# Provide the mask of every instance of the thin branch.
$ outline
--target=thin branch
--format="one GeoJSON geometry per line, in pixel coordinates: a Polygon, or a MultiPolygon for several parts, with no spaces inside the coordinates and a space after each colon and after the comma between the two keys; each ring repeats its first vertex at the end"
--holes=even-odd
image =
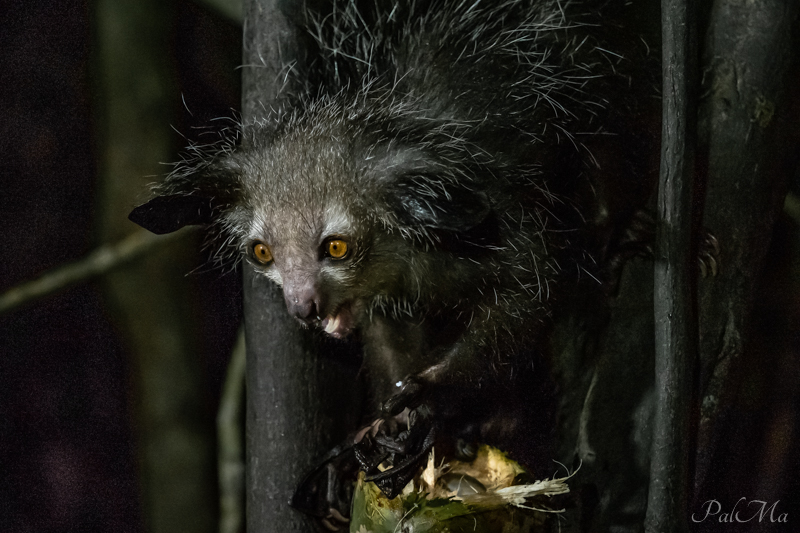
{"type": "Polygon", "coordinates": [[[244,457],[243,428],[245,401],[244,397],[246,356],[244,328],[241,328],[228,367],[217,418],[218,446],[218,467],[220,498],[220,533],[241,533],[244,529],[244,457]]]}
{"type": "Polygon", "coordinates": [[[783,211],[789,216],[796,225],[800,226],[800,198],[794,194],[790,193],[786,197],[784,203],[783,211]]]}
{"type": "Polygon", "coordinates": [[[173,241],[187,234],[186,230],[167,235],[157,236],[147,231],[141,230],[116,243],[103,245],[84,258],[72,263],[57,268],[45,273],[37,279],[12,287],[0,296],[0,315],[7,313],[23,305],[48,296],[72,286],[102,275],[135,259],[155,248],[173,241]]]}
{"type": "Polygon", "coordinates": [[[199,0],[199,2],[206,5],[220,14],[232,21],[241,24],[243,20],[242,5],[241,0],[199,0]]]}

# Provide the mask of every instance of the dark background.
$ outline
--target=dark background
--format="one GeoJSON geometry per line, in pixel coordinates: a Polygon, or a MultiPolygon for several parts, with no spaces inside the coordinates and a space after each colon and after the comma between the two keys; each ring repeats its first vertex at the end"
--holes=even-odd
{"type": "MultiPolygon", "coordinates": [[[[104,297],[101,282],[93,280],[0,317],[0,532],[142,531],[143,519],[137,475],[136,402],[132,399],[131,364],[125,338],[104,297]]],[[[0,292],[86,254],[100,243],[97,229],[101,115],[97,110],[105,92],[97,68],[95,12],[92,2],[76,0],[52,1],[6,0],[0,3],[0,233],[0,292]]],[[[174,113],[164,121],[175,126],[173,143],[175,151],[199,135],[198,126],[207,126],[211,118],[232,116],[239,105],[240,26],[197,2],[176,1],[174,19],[169,22],[171,38],[164,52],[177,73],[178,89],[174,98],[174,113]]],[[[241,291],[238,274],[208,267],[206,254],[198,251],[190,261],[198,271],[186,272],[200,323],[196,366],[201,372],[203,402],[195,415],[211,440],[224,372],[239,323],[241,291]]]]}

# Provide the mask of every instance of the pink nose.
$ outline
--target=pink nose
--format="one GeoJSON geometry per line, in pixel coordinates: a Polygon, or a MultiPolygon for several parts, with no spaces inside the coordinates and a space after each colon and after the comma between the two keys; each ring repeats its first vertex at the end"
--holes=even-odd
{"type": "Polygon", "coordinates": [[[316,319],[319,311],[318,295],[314,287],[309,284],[302,287],[284,286],[284,296],[289,313],[303,320],[308,321],[316,319]]]}

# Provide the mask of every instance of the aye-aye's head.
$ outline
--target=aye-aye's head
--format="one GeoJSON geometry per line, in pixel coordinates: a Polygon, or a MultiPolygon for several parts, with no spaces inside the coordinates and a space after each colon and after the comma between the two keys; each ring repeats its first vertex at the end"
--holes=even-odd
{"type": "Polygon", "coordinates": [[[211,224],[217,227],[225,243],[259,271],[282,287],[288,312],[305,324],[317,324],[335,338],[348,335],[377,306],[406,306],[420,298],[420,288],[430,266],[421,254],[434,247],[440,233],[465,231],[479,224],[490,213],[486,196],[470,185],[471,177],[433,151],[381,134],[369,134],[340,115],[333,118],[325,114],[294,120],[281,128],[247,130],[241,147],[223,151],[200,162],[183,165],[156,188],[157,197],[132,211],[130,219],[155,233],[168,233],[190,224],[211,224]]]}

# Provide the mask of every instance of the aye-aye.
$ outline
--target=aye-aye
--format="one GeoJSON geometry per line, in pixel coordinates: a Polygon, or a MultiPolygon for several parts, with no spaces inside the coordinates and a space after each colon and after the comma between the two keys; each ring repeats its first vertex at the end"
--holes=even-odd
{"type": "MultiPolygon", "coordinates": [[[[652,180],[653,109],[657,109],[646,45],[622,26],[623,2],[534,0],[392,1],[341,2],[307,18],[305,28],[312,44],[307,68],[297,74],[287,105],[258,121],[241,124],[235,137],[184,161],[155,190],[156,198],[132,211],[131,219],[154,232],[167,233],[188,224],[212,224],[221,238],[222,254],[244,258],[259,272],[282,287],[287,309],[302,324],[338,338],[355,337],[363,343],[365,371],[371,383],[374,417],[408,416],[417,429],[384,431],[377,455],[361,450],[361,466],[376,475],[376,463],[393,456],[398,467],[408,466],[426,450],[450,419],[469,419],[467,404],[477,408],[543,354],[550,318],[564,288],[582,278],[602,277],[605,264],[648,195],[652,180]]],[[[396,493],[399,483],[383,483],[384,491],[396,493]]]]}

